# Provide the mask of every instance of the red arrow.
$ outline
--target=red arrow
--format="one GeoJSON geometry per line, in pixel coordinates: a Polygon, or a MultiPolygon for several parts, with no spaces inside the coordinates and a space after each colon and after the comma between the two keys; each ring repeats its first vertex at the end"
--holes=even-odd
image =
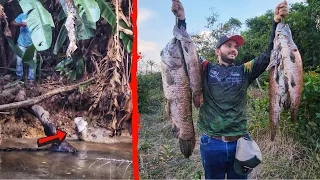
{"type": "Polygon", "coordinates": [[[38,139],[37,141],[38,147],[39,147],[49,144],[56,143],[61,144],[66,137],[66,133],[63,131],[57,129],[57,134],[50,136],[38,139]]]}

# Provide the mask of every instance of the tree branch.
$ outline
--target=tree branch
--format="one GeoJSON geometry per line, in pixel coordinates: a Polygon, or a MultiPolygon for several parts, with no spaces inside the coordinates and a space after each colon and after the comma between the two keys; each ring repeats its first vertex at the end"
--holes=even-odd
{"type": "Polygon", "coordinates": [[[43,95],[30,99],[24,101],[16,102],[8,104],[0,105],[0,111],[11,109],[24,107],[33,105],[38,103],[42,101],[51,97],[52,96],[57,94],[66,92],[71,91],[75,89],[79,86],[83,84],[88,83],[96,79],[95,78],[95,77],[92,78],[86,81],[73,85],[60,88],[50,91],[43,95]]]}

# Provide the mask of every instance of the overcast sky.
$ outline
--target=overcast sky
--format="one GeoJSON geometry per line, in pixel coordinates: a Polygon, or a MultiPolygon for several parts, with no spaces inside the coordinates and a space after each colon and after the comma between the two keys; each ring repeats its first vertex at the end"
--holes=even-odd
{"type": "MultiPolygon", "coordinates": [[[[172,34],[172,30],[175,23],[175,18],[171,11],[171,0],[138,0],[138,51],[142,53],[146,59],[154,60],[157,64],[161,61],[160,52],[173,36],[172,34]]],[[[199,33],[207,30],[205,27],[207,23],[205,17],[209,17],[212,12],[212,9],[219,14],[219,22],[226,22],[232,17],[239,19],[243,24],[243,30],[244,28],[244,23],[246,19],[262,15],[268,10],[274,10],[277,4],[281,3],[283,0],[181,0],[185,10],[188,33],[199,33]]],[[[303,2],[306,0],[287,0],[288,4],[299,2],[303,2]]],[[[139,68],[143,68],[143,64],[139,63],[139,68]]]]}

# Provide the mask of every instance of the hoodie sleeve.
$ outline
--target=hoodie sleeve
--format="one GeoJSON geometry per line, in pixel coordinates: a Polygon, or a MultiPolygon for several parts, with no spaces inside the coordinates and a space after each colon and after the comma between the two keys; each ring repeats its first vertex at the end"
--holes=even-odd
{"type": "Polygon", "coordinates": [[[181,28],[181,26],[185,28],[186,30],[186,24],[185,19],[183,20],[178,19],[178,28],[181,28]]]}
{"type": "Polygon", "coordinates": [[[250,61],[247,62],[243,64],[244,72],[248,74],[249,84],[250,84],[258,77],[264,72],[268,65],[270,61],[271,52],[273,48],[273,41],[275,37],[275,31],[278,23],[273,20],[272,23],[272,30],[270,36],[269,44],[267,49],[264,53],[250,61]]]}

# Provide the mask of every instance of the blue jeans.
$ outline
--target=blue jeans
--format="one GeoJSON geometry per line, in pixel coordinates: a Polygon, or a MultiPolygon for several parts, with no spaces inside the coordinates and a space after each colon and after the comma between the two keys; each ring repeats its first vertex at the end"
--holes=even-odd
{"type": "MultiPolygon", "coordinates": [[[[209,137],[202,133],[200,141],[200,150],[202,161],[205,173],[205,179],[225,179],[225,177],[228,179],[247,179],[247,176],[238,175],[234,170],[234,164],[237,142],[238,141],[228,142],[224,142],[219,139],[209,137]]],[[[246,137],[250,139],[249,135],[246,137]]]]}
{"type": "MultiPolygon", "coordinates": [[[[17,74],[18,78],[22,79],[23,73],[23,63],[21,58],[17,55],[16,57],[17,59],[16,72],[16,76],[17,74]]],[[[28,80],[34,80],[34,69],[32,69],[29,65],[28,76],[28,80]]],[[[24,47],[19,45],[19,47],[23,52],[24,54],[25,52],[27,48],[28,47],[24,47]]],[[[36,52],[35,50],[34,59],[35,60],[36,58],[36,52]]]]}

